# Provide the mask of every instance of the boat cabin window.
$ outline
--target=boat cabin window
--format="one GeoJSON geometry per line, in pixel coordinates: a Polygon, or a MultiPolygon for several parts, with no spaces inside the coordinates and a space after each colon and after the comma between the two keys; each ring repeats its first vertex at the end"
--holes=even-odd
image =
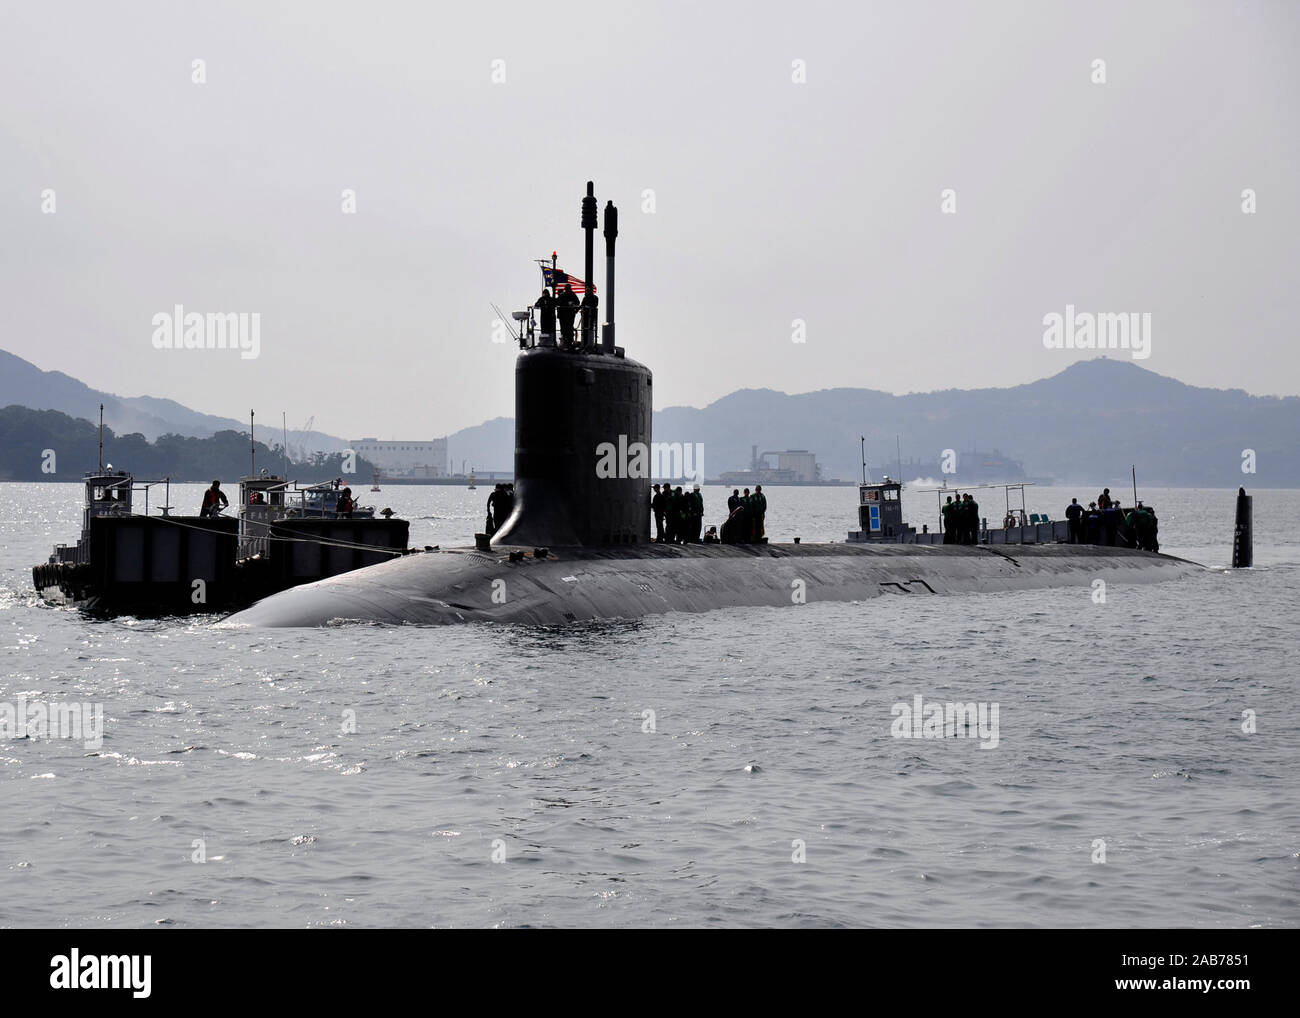
{"type": "Polygon", "coordinates": [[[886,501],[892,502],[898,501],[900,496],[899,489],[895,487],[882,488],[878,487],[864,487],[860,489],[861,495],[861,504],[874,504],[886,501]]]}

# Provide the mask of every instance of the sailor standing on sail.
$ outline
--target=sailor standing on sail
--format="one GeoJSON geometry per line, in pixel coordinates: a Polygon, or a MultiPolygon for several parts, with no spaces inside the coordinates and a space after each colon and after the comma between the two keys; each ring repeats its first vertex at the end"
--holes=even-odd
{"type": "Polygon", "coordinates": [[[595,342],[595,332],[598,319],[598,298],[590,287],[586,291],[581,301],[582,329],[584,346],[593,346],[595,342]]]}
{"type": "Polygon", "coordinates": [[[566,282],[564,287],[558,296],[556,303],[563,344],[566,348],[571,349],[575,348],[574,322],[580,303],[570,284],[566,282]]]}
{"type": "Polygon", "coordinates": [[[540,322],[541,346],[554,346],[556,333],[556,303],[550,292],[549,288],[544,288],[541,296],[533,305],[540,311],[540,322]]]}

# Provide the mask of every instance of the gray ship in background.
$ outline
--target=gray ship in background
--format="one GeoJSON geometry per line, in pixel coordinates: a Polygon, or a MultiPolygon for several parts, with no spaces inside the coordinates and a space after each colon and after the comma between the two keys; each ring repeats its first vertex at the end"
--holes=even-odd
{"type": "MultiPolygon", "coordinates": [[[[607,269],[602,325],[594,286],[587,287],[579,309],[582,324],[568,343],[544,314],[539,328],[532,308],[518,313],[520,352],[516,358],[515,499],[509,516],[492,536],[479,535],[475,547],[419,552],[281,592],[229,617],[225,624],[260,626],[321,626],[336,620],[425,624],[483,621],[552,624],[594,619],[632,618],[673,611],[697,612],[733,606],[796,606],[818,601],[864,601],[883,594],[949,594],[1110,582],[1150,582],[1179,578],[1203,567],[1180,558],[1126,547],[1063,544],[1063,520],[997,528],[982,527],[974,544],[942,544],[942,536],[902,525],[901,488],[894,480],[859,485],[858,528],[844,544],[775,543],[755,530],[744,543],[658,544],[651,540],[649,449],[654,385],[651,369],[629,358],[615,340],[615,248],[618,214],[611,201],[603,211],[607,269]],[[605,469],[612,457],[619,469],[605,469]]],[[[591,181],[581,208],[587,280],[591,280],[597,206],[591,181]]]]}
{"type": "MultiPolygon", "coordinates": [[[[937,478],[951,487],[990,486],[1014,483],[1024,483],[1052,486],[1056,479],[1050,476],[1027,474],[1023,464],[995,449],[990,452],[975,450],[953,454],[951,464],[942,458],[926,459],[911,457],[873,466],[863,463],[865,471],[873,475],[889,474],[908,483],[937,478]]],[[[748,469],[723,471],[713,483],[734,487],[752,487],[756,484],[800,486],[807,485],[851,485],[856,482],[827,476],[814,451],[802,449],[766,450],[760,453],[757,444],[751,446],[751,459],[748,469]]]]}

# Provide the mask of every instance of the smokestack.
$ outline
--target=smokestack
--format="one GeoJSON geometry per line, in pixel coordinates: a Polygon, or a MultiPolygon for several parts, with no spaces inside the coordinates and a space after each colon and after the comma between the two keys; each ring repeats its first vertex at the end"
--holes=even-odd
{"type": "Polygon", "coordinates": [[[608,201],[604,211],[604,220],[603,233],[606,243],[607,273],[605,302],[606,310],[606,320],[602,334],[602,346],[606,353],[613,354],[615,347],[615,244],[618,232],[618,212],[612,201],[608,201]]]}
{"type": "MultiPolygon", "coordinates": [[[[582,202],[581,226],[585,232],[585,270],[584,277],[587,287],[587,292],[584,296],[584,304],[589,305],[588,298],[594,285],[593,268],[593,235],[597,225],[597,204],[594,195],[594,182],[588,181],[586,194],[582,202]]],[[[584,306],[582,312],[583,348],[590,349],[594,344],[594,335],[595,323],[588,307],[584,306]]]]}

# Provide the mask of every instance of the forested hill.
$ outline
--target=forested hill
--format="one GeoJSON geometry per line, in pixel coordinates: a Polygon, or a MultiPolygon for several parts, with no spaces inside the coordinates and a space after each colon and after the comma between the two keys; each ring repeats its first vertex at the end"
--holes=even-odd
{"type": "MultiPolygon", "coordinates": [[[[0,349],[0,406],[15,405],[41,410],[56,410],[78,417],[94,417],[103,404],[105,423],[123,435],[139,433],[151,441],[167,434],[207,438],[223,430],[239,430],[245,422],[198,412],[169,399],[145,396],[121,397],[92,387],[77,379],[58,371],[45,371],[9,352],[0,349]]],[[[289,449],[340,451],[345,445],[344,440],[318,431],[307,432],[290,428],[288,434],[289,449]]],[[[259,414],[259,429],[264,426],[259,414]]]]}
{"type": "MultiPolygon", "coordinates": [[[[0,409],[0,480],[36,481],[41,480],[74,481],[99,464],[97,425],[54,410],[36,410],[12,405],[0,409]]],[[[106,426],[104,433],[103,462],[130,473],[139,480],[168,477],[174,481],[210,482],[214,478],[231,484],[250,469],[249,434],[226,429],[206,439],[166,434],[151,443],[138,433],[119,436],[106,426]]],[[[357,459],[354,472],[344,475],[342,454],[317,454],[311,463],[289,461],[289,476],[302,481],[318,481],[340,476],[359,478],[369,483],[374,468],[368,461],[357,459]]],[[[280,445],[270,447],[258,441],[255,446],[257,467],[281,473],[285,464],[280,445]]]]}

